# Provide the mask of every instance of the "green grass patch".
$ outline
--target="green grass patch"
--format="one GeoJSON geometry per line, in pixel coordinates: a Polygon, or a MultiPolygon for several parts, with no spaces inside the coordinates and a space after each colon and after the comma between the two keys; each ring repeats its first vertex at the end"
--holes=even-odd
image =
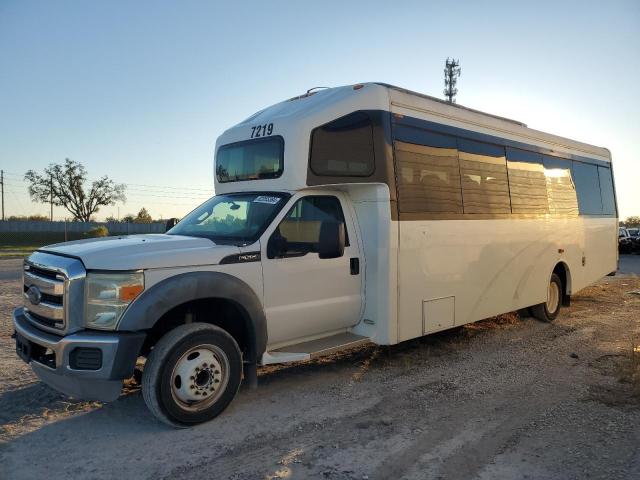
{"type": "Polygon", "coordinates": [[[42,244],[16,245],[0,244],[0,258],[15,258],[24,257],[30,255],[34,251],[43,246],[42,244]]]}

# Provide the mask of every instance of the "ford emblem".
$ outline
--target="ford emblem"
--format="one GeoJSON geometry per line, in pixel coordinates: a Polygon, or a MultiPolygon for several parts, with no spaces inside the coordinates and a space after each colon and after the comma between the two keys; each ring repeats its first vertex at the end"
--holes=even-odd
{"type": "Polygon", "coordinates": [[[31,304],[36,305],[37,305],[41,302],[42,298],[42,294],[40,290],[37,286],[33,285],[27,291],[27,296],[31,304]]]}

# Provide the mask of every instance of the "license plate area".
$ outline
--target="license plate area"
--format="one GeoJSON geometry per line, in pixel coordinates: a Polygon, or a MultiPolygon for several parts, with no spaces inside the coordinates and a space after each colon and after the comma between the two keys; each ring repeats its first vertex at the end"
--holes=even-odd
{"type": "Polygon", "coordinates": [[[20,334],[16,333],[15,342],[16,340],[16,353],[24,362],[29,363],[32,357],[32,343],[28,340],[21,336],[20,334]]]}
{"type": "Polygon", "coordinates": [[[30,341],[16,332],[15,342],[16,340],[16,353],[21,359],[27,363],[34,361],[54,369],[56,368],[56,360],[55,353],[51,350],[30,341]]]}

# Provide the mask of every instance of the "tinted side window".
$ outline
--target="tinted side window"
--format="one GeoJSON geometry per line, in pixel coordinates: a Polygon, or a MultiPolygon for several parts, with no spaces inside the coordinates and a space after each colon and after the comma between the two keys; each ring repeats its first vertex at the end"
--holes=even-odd
{"type": "Polygon", "coordinates": [[[514,213],[548,213],[549,209],[548,206],[546,180],[544,170],[542,155],[536,153],[513,148],[507,146],[507,162],[512,211],[514,213]]]}
{"type": "Polygon", "coordinates": [[[591,215],[595,215],[602,214],[602,205],[597,166],[574,161],[573,164],[573,174],[577,193],[579,209],[580,214],[591,215]]]}
{"type": "Polygon", "coordinates": [[[373,138],[373,129],[371,120],[368,115],[362,112],[354,112],[317,128],[312,132],[310,162],[310,168],[316,175],[331,176],[368,176],[372,174],[375,168],[373,138]]]}
{"type": "MultiPolygon", "coordinates": [[[[339,201],[336,197],[328,196],[308,196],[297,201],[272,235],[283,239],[285,247],[279,257],[301,256],[311,252],[316,252],[320,236],[321,222],[330,220],[345,223],[343,212],[339,201]]],[[[348,235],[346,236],[346,245],[349,246],[348,235]]],[[[347,233],[345,224],[345,235],[347,233]]]]}
{"type": "Polygon", "coordinates": [[[543,162],[545,173],[549,206],[549,210],[551,214],[574,215],[578,215],[578,203],[571,168],[571,161],[555,157],[544,156],[543,162]]]}
{"type": "Polygon", "coordinates": [[[281,176],[283,169],[284,141],[279,135],[262,139],[256,139],[225,145],[219,148],[216,158],[216,174],[219,182],[227,182],[273,178],[281,176]]]}
{"type": "Polygon", "coordinates": [[[462,192],[464,208],[464,213],[511,213],[506,160],[504,147],[463,139],[458,139],[459,156],[462,179],[462,192]]]}
{"type": "Polygon", "coordinates": [[[395,148],[397,167],[397,179],[399,206],[400,212],[457,213],[463,213],[461,185],[457,151],[455,138],[426,132],[420,138],[424,145],[395,141],[395,148]]]}
{"type": "Polygon", "coordinates": [[[603,214],[608,215],[616,215],[616,207],[611,168],[598,166],[598,171],[600,186],[602,204],[603,214]]]}

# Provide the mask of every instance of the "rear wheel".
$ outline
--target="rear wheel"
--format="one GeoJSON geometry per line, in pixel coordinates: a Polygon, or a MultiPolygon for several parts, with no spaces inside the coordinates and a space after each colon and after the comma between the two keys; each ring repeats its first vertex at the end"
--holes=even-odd
{"type": "Polygon", "coordinates": [[[553,273],[549,282],[547,294],[547,301],[543,303],[531,307],[531,310],[534,317],[542,321],[550,322],[554,320],[558,315],[561,307],[563,287],[561,279],[557,274],[553,273]]]}
{"type": "Polygon", "coordinates": [[[242,374],[242,358],[240,350],[234,339],[225,331],[213,325],[202,323],[193,323],[177,327],[160,339],[148,357],[142,377],[142,391],[145,402],[153,414],[160,420],[172,426],[190,426],[210,420],[220,414],[234,398],[240,385],[242,374]]]}

